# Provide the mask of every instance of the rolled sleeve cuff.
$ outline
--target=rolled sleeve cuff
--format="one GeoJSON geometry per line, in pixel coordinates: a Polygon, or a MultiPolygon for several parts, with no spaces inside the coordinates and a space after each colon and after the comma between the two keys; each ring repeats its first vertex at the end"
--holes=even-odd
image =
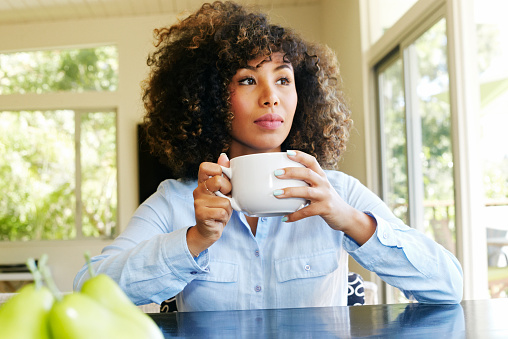
{"type": "Polygon", "coordinates": [[[165,262],[173,274],[186,283],[190,282],[199,275],[208,274],[209,256],[208,250],[202,251],[197,258],[194,258],[190,252],[187,243],[186,236],[189,226],[172,232],[165,237],[165,244],[162,246],[164,253],[163,252],[165,262]]]}
{"type": "Polygon", "coordinates": [[[352,239],[346,235],[344,236],[343,245],[345,250],[354,257],[362,257],[364,262],[367,261],[366,258],[371,258],[371,265],[375,262],[379,255],[386,253],[386,247],[399,247],[398,244],[397,238],[392,227],[388,222],[374,214],[369,212],[364,212],[368,215],[376,220],[377,224],[376,230],[370,239],[364,244],[360,246],[352,239]]]}

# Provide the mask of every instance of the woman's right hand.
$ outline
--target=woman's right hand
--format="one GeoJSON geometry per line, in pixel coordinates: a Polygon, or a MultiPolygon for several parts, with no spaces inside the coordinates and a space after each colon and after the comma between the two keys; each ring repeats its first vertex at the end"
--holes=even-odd
{"type": "Polygon", "coordinates": [[[226,154],[221,154],[217,163],[205,162],[201,163],[198,174],[198,187],[193,191],[195,213],[196,225],[188,230],[187,237],[187,241],[188,247],[192,255],[196,256],[217,241],[221,236],[224,228],[231,216],[232,212],[232,208],[228,199],[218,196],[213,193],[220,190],[223,194],[228,195],[231,191],[231,184],[228,178],[222,175],[222,170],[220,166],[229,167],[229,160],[226,154]]]}

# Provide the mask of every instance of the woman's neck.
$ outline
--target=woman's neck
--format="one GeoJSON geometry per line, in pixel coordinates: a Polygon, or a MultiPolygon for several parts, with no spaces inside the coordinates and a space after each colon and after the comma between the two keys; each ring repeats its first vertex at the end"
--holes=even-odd
{"type": "Polygon", "coordinates": [[[235,142],[233,142],[230,147],[227,153],[230,160],[236,157],[245,155],[261,153],[275,152],[279,152],[281,151],[281,147],[280,146],[272,149],[255,149],[239,143],[235,142]]]}

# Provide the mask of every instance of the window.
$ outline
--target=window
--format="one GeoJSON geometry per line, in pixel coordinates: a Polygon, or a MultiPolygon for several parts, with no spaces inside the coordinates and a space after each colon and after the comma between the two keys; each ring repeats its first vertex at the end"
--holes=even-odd
{"type": "MultiPolygon", "coordinates": [[[[453,253],[456,252],[455,215],[453,164],[451,137],[446,27],[446,19],[441,19],[422,34],[409,42],[391,58],[378,65],[377,77],[380,126],[383,198],[396,215],[412,227],[419,229],[453,253]]],[[[398,302],[405,300],[397,291],[394,298],[398,302]]]]}
{"type": "Polygon", "coordinates": [[[508,139],[506,135],[506,128],[508,121],[508,70],[506,61],[508,57],[508,25],[504,14],[508,9],[508,3],[504,1],[489,0],[491,1],[475,1],[475,19],[477,38],[478,68],[478,75],[480,90],[480,110],[479,114],[480,128],[480,161],[483,166],[483,182],[485,198],[484,212],[487,241],[489,286],[490,297],[508,297],[508,285],[505,281],[508,276],[508,222],[506,218],[508,211],[508,139]]]}
{"type": "Polygon", "coordinates": [[[385,201],[395,215],[409,225],[408,212],[409,201],[408,190],[407,159],[406,124],[405,113],[404,85],[402,61],[399,56],[395,61],[391,61],[386,64],[384,69],[379,70],[378,78],[379,94],[381,134],[381,147],[382,161],[385,169],[382,173],[383,181],[382,179],[383,196],[385,201]]]}
{"type": "Polygon", "coordinates": [[[405,55],[407,84],[406,91],[409,95],[407,102],[411,104],[411,109],[407,114],[411,116],[411,120],[408,126],[411,144],[413,174],[412,183],[415,187],[415,199],[413,209],[423,208],[422,212],[417,210],[412,224],[421,229],[451,252],[456,254],[454,211],[454,187],[450,116],[448,67],[447,62],[447,50],[446,21],[442,19],[407,47],[405,55]]]}
{"type": "Polygon", "coordinates": [[[87,91],[116,91],[118,84],[118,58],[116,46],[102,46],[97,48],[50,50],[0,54],[0,95],[10,94],[41,93],[64,91],[80,92],[87,91]]]}
{"type": "MultiPolygon", "coordinates": [[[[56,240],[78,239],[89,237],[108,237],[113,235],[116,227],[117,205],[116,125],[116,111],[110,108],[89,110],[88,109],[68,109],[0,111],[0,188],[4,194],[0,204],[0,241],[56,240]]],[[[40,95],[51,92],[115,91],[117,87],[118,69],[118,59],[115,46],[93,48],[27,52],[0,54],[0,91],[1,95],[36,93],[40,95]]]]}
{"type": "MultiPolygon", "coordinates": [[[[508,103],[508,69],[506,62],[508,55],[508,27],[503,13],[508,9],[506,1],[494,0],[467,2],[438,0],[431,2],[418,1],[396,24],[391,32],[370,49],[369,61],[373,67],[378,95],[380,164],[382,195],[398,216],[435,239],[459,258],[464,270],[464,298],[507,297],[508,295],[508,225],[505,221],[508,210],[508,139],[503,128],[508,122],[506,107],[508,103]],[[405,140],[400,128],[405,125],[405,140]]],[[[387,302],[402,301],[402,297],[387,287],[387,302]]]]}

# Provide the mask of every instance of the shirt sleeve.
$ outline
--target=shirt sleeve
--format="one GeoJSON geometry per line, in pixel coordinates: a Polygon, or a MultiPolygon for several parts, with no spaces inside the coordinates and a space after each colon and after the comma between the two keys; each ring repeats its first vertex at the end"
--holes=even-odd
{"type": "MultiPolygon", "coordinates": [[[[199,275],[208,273],[208,265],[209,259],[207,250],[203,252],[196,259],[192,256],[187,246],[186,235],[190,225],[185,225],[174,229],[167,225],[168,218],[173,218],[169,215],[174,206],[167,206],[168,202],[160,191],[139,207],[130,221],[125,231],[109,245],[105,247],[100,255],[92,258],[92,265],[96,272],[106,274],[116,281],[122,289],[136,305],[140,305],[154,302],[159,303],[179,293],[185,286],[199,275]]],[[[88,277],[87,267],[85,266],[78,273],[74,281],[74,289],[79,290],[88,277]]],[[[187,219],[180,222],[189,222],[187,219]]]]}
{"type": "Polygon", "coordinates": [[[382,200],[355,179],[351,178],[345,186],[350,194],[345,194],[348,198],[350,204],[359,210],[365,212],[377,221],[377,228],[374,234],[363,246],[359,246],[355,241],[344,235],[343,245],[346,251],[363,267],[375,273],[383,280],[389,284],[400,289],[407,298],[416,300],[423,303],[458,303],[462,300],[463,290],[463,275],[461,266],[456,257],[442,246],[421,232],[406,225],[399,219],[395,217],[382,200]]]}

